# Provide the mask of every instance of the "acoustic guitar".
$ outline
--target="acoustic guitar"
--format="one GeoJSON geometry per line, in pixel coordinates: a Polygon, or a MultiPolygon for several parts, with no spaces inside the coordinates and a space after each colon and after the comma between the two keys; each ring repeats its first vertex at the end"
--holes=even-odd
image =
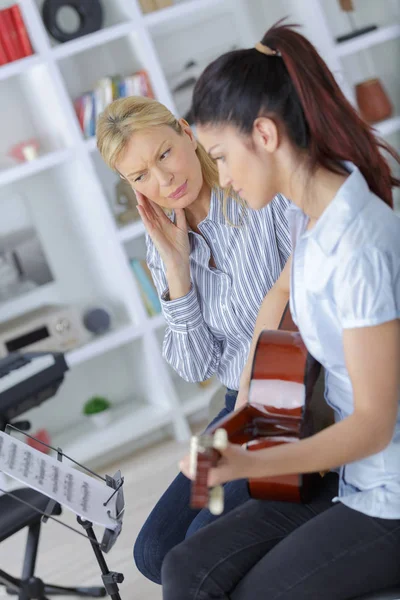
{"type": "MultiPolygon", "coordinates": [[[[229,442],[246,446],[250,452],[280,444],[293,443],[314,434],[319,428],[311,401],[315,384],[319,375],[321,366],[308,352],[294,323],[287,305],[278,330],[262,330],[257,343],[253,361],[248,403],[222,419],[203,435],[193,437],[190,452],[190,466],[192,479],[190,506],[197,509],[208,507],[213,514],[220,514],[223,510],[223,486],[209,490],[207,484],[208,471],[217,464],[220,457],[219,451],[229,442]]],[[[298,502],[308,502],[320,478],[319,474],[294,474],[268,478],[252,479],[248,481],[250,495],[254,498],[298,502]]]]}

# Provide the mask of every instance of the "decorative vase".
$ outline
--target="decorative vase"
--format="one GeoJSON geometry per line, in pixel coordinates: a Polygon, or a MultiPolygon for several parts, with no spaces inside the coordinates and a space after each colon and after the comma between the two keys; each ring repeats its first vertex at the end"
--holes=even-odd
{"type": "Polygon", "coordinates": [[[355,89],[357,104],[361,115],[364,120],[369,123],[375,123],[388,118],[392,115],[393,107],[387,95],[381,82],[378,78],[371,78],[356,85],[355,89]]]}

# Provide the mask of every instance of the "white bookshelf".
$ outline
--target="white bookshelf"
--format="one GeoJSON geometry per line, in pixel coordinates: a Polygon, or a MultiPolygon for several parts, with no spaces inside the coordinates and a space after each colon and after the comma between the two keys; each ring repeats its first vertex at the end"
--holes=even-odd
{"type": "Polygon", "coordinates": [[[347,41],[339,43],[336,43],[336,52],[337,56],[341,57],[358,52],[362,50],[369,49],[376,45],[382,44],[388,41],[400,38],[400,24],[395,24],[389,26],[383,27],[347,41]]]}
{"type": "MultiPolygon", "coordinates": [[[[52,440],[78,461],[98,464],[129,450],[136,442],[164,429],[173,432],[177,439],[186,439],[190,436],[189,419],[198,412],[206,409],[213,393],[221,386],[216,380],[206,387],[182,382],[162,358],[161,341],[165,323],[162,315],[148,317],[128,261],[132,253],[143,257],[145,246],[143,224],[137,221],[119,229],[110,209],[110,197],[116,178],[99,159],[95,138],[83,139],[72,101],[93,86],[99,77],[118,74],[127,75],[142,67],[148,71],[156,98],[180,116],[168,83],[168,62],[160,49],[169,37],[171,44],[170,58],[177,63],[189,49],[176,43],[177,32],[187,32],[189,26],[202,27],[202,51],[221,52],[235,45],[251,45],[255,40],[245,2],[241,0],[183,0],[168,8],[143,16],[137,0],[104,0],[105,24],[100,31],[60,45],[48,35],[41,18],[42,0],[18,0],[35,54],[0,68],[0,113],[2,117],[1,153],[5,154],[9,146],[31,137],[38,138],[41,146],[38,158],[30,162],[3,167],[0,171],[0,208],[3,198],[18,192],[24,199],[54,276],[54,282],[0,306],[0,322],[48,303],[111,306],[114,319],[113,330],[66,354],[69,371],[56,396],[26,414],[32,423],[32,431],[45,426],[49,430],[52,440]],[[81,412],[83,404],[93,394],[105,394],[113,404],[111,425],[102,430],[91,429],[81,412]],[[219,30],[216,22],[221,29],[222,43],[211,43],[219,30]],[[223,27],[228,16],[230,20],[229,32],[223,27]]],[[[12,0],[0,0],[0,9],[10,4],[12,0]]]]}

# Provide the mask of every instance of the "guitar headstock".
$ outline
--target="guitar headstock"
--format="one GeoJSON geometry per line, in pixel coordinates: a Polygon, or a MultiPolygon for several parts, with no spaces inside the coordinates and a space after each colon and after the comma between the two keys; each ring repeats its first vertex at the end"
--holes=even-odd
{"type": "Polygon", "coordinates": [[[218,515],[222,513],[224,508],[223,487],[220,486],[210,489],[207,483],[209,470],[216,466],[221,455],[219,451],[227,447],[228,441],[227,432],[223,429],[217,429],[214,434],[203,434],[199,436],[193,436],[191,440],[190,451],[190,473],[192,478],[190,506],[197,509],[208,508],[212,514],[218,515]]]}

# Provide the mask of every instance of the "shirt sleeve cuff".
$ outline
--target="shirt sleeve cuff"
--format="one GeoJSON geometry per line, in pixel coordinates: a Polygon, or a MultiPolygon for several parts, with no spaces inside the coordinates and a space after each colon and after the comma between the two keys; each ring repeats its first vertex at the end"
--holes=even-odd
{"type": "Polygon", "coordinates": [[[166,320],[170,328],[178,332],[185,332],[190,328],[198,327],[202,323],[203,319],[195,290],[192,284],[190,291],[183,297],[173,300],[169,300],[169,291],[168,289],[164,291],[161,297],[161,303],[163,312],[166,320]]]}

